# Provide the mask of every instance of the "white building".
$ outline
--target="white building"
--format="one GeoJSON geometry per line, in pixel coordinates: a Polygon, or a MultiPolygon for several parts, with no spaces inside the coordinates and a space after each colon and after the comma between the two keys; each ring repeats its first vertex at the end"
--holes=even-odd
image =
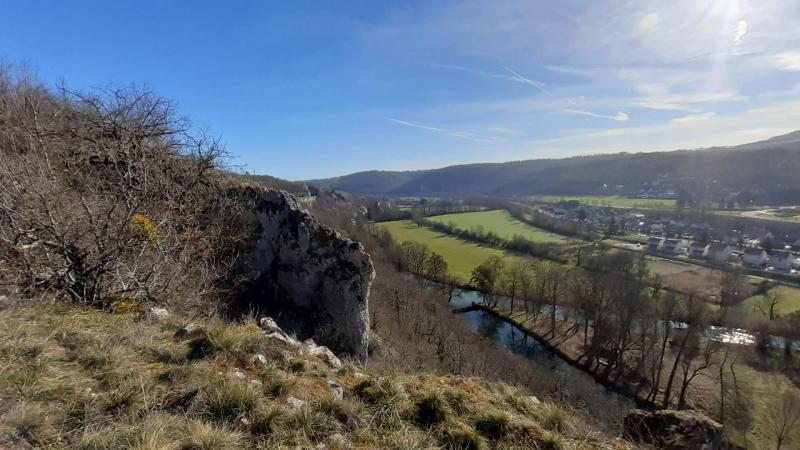
{"type": "Polygon", "coordinates": [[[650,237],[647,242],[647,251],[650,252],[658,252],[661,248],[664,239],[660,237],[650,237]]]}
{"type": "Polygon", "coordinates": [[[768,256],[765,250],[758,248],[746,248],[743,254],[743,263],[748,266],[757,267],[761,267],[766,264],[768,260],[768,256]]]}
{"type": "Polygon", "coordinates": [[[663,253],[669,255],[675,256],[684,254],[686,250],[686,241],[681,239],[666,239],[663,244],[663,253]]]}
{"type": "Polygon", "coordinates": [[[688,252],[690,257],[695,258],[702,258],[706,257],[709,249],[709,245],[698,241],[693,241],[689,246],[688,252]]]}
{"type": "Polygon", "coordinates": [[[709,246],[707,252],[707,258],[715,262],[720,263],[727,263],[731,255],[732,251],[731,246],[723,243],[714,243],[709,246]]]}

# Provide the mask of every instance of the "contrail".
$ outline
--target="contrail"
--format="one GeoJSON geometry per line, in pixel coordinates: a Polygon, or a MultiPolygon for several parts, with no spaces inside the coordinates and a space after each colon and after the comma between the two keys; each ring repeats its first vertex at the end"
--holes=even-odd
{"type": "Polygon", "coordinates": [[[503,67],[513,75],[517,80],[531,85],[546,93],[551,93],[551,91],[546,88],[540,83],[534,80],[525,77],[506,66],[503,67]]]}

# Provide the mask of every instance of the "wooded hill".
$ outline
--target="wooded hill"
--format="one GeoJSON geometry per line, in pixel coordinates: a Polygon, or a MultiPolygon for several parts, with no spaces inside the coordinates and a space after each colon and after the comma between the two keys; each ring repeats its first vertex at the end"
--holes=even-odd
{"type": "Polygon", "coordinates": [[[672,196],[683,190],[696,200],[720,201],[728,196],[747,191],[755,201],[764,204],[789,204],[800,199],[800,130],[759,142],[732,147],[716,147],[698,150],[681,150],[668,152],[628,153],[493,163],[458,165],[438,169],[415,171],[367,171],[334,178],[307,181],[311,185],[333,188],[356,194],[384,196],[413,196],[466,197],[470,196],[515,197],[531,195],[618,195],[655,197],[672,196]]]}

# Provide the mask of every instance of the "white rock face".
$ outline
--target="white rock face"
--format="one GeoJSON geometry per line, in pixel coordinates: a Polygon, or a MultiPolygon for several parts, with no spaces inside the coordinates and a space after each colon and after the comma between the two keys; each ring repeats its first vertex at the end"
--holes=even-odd
{"type": "Polygon", "coordinates": [[[304,337],[310,337],[337,352],[346,352],[365,362],[367,357],[369,319],[367,307],[370,288],[375,275],[371,259],[360,244],[345,238],[332,229],[323,225],[298,205],[292,196],[275,190],[248,188],[247,193],[254,199],[260,232],[246,254],[243,271],[252,284],[250,302],[262,302],[268,309],[281,307],[294,315],[304,337]]]}

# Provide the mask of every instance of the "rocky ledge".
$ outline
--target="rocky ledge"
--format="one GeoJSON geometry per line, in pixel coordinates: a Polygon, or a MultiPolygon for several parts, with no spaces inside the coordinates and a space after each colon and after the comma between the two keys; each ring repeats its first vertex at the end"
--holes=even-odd
{"type": "Polygon", "coordinates": [[[276,190],[248,187],[242,189],[254,206],[258,229],[255,239],[246,246],[240,271],[248,280],[246,291],[241,297],[248,306],[272,314],[285,328],[290,328],[304,339],[309,338],[338,352],[350,354],[362,362],[366,361],[369,329],[368,296],[375,274],[371,260],[360,244],[344,237],[331,228],[323,225],[299,205],[291,195],[276,190]]]}
{"type": "Polygon", "coordinates": [[[655,411],[633,410],[626,415],[624,422],[624,429],[626,437],[636,442],[651,444],[657,449],[670,450],[684,450],[688,449],[707,450],[738,450],[737,446],[729,443],[726,439],[723,426],[700,412],[687,410],[678,411],[674,410],[659,410],[655,411]]]}

